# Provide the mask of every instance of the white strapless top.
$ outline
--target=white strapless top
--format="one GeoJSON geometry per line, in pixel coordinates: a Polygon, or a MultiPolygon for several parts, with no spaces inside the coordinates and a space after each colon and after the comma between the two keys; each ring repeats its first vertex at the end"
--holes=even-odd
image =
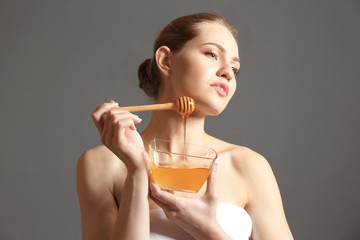
{"type": "MultiPolygon", "coordinates": [[[[218,203],[217,210],[217,219],[219,223],[224,230],[232,239],[237,240],[248,240],[251,234],[252,230],[252,222],[250,217],[246,210],[240,207],[235,205],[222,203],[218,203]]],[[[166,219],[165,212],[161,209],[150,210],[150,240],[156,240],[193,239],[190,235],[186,233],[183,229],[166,219]]]]}

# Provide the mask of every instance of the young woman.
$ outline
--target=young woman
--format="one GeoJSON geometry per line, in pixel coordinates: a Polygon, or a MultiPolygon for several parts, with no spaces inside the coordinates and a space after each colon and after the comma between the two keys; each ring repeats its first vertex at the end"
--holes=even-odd
{"type": "Polygon", "coordinates": [[[154,138],[178,141],[183,141],[182,117],[175,111],[155,111],[148,126],[140,135],[134,126],[142,121],[139,117],[126,111],[114,110],[118,103],[110,101],[97,107],[91,115],[100,134],[103,145],[87,150],[79,159],[77,169],[78,194],[81,208],[83,239],[132,239],[250,239],[265,239],[284,240],[293,238],[286,219],[279,190],[273,173],[266,159],[257,153],[245,147],[231,144],[211,136],[204,131],[204,120],[206,115],[218,115],[223,111],[234,94],[236,87],[236,74],[240,69],[236,32],[232,26],[220,15],[205,13],[199,13],[178,18],[166,26],[155,41],[153,57],[144,61],[140,66],[138,71],[140,86],[149,96],[155,98],[157,103],[174,102],[179,96],[190,96],[195,100],[196,108],[187,121],[187,142],[213,147],[218,153],[217,163],[206,183],[197,194],[161,191],[152,181],[149,175],[148,143],[154,138]]]}

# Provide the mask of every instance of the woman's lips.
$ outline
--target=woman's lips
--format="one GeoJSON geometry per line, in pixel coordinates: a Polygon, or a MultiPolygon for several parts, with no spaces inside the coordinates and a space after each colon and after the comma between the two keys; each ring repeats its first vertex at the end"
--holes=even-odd
{"type": "Polygon", "coordinates": [[[220,83],[216,83],[209,85],[212,87],[217,91],[219,95],[224,97],[228,96],[229,91],[229,87],[226,83],[222,83],[218,82],[220,83]]]}

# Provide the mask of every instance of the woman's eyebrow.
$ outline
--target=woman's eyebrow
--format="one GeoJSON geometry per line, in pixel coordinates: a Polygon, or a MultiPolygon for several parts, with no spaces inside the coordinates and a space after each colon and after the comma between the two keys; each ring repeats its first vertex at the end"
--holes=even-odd
{"type": "MultiPolygon", "coordinates": [[[[219,49],[220,51],[225,52],[225,50],[220,44],[213,42],[208,42],[201,45],[213,45],[219,49]]],[[[233,57],[233,60],[239,63],[240,65],[240,59],[237,57],[233,57]]]]}

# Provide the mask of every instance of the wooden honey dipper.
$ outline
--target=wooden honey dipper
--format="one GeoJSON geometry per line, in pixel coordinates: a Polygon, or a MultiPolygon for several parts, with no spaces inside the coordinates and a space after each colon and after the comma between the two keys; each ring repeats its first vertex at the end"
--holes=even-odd
{"type": "Polygon", "coordinates": [[[175,103],[164,103],[160,104],[144,105],[135,106],[119,107],[113,108],[119,110],[123,110],[131,112],[145,111],[154,110],[167,110],[172,109],[177,111],[184,116],[187,116],[191,114],[195,109],[195,103],[194,101],[191,97],[183,96],[177,99],[175,103]]]}

